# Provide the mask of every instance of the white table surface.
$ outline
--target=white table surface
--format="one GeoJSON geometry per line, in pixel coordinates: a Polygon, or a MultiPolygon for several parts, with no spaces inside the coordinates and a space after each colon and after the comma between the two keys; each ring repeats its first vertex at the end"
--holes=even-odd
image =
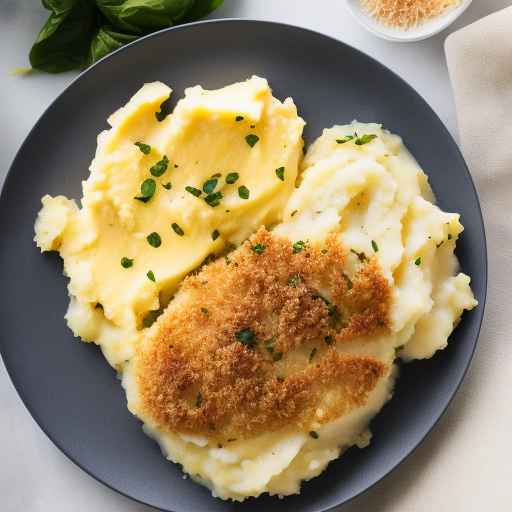
{"type": "MultiPolygon", "coordinates": [[[[512,475],[509,439],[494,436],[496,418],[492,404],[495,392],[489,382],[493,355],[483,338],[474,362],[461,390],[440,423],[418,450],[390,475],[364,495],[354,500],[344,508],[342,512],[470,512],[475,511],[504,512],[512,510],[512,475]]],[[[98,483],[74,465],[52,445],[24,408],[8,378],[4,366],[0,365],[0,510],[4,512],[104,512],[148,512],[153,509],[134,503],[98,483]]],[[[338,38],[372,55],[402,76],[425,97],[456,138],[455,112],[442,44],[448,33],[510,4],[511,0],[475,0],[470,8],[450,29],[427,41],[403,45],[383,41],[372,36],[357,25],[345,9],[343,0],[225,0],[225,4],[211,17],[246,17],[282,21],[311,28],[338,38]]],[[[8,74],[13,68],[27,65],[27,53],[46,15],[38,0],[0,0],[0,112],[2,140],[0,147],[0,184],[15,154],[26,135],[43,111],[77,74],[14,76],[8,74]]],[[[511,407],[509,401],[502,406],[511,407]]]]}

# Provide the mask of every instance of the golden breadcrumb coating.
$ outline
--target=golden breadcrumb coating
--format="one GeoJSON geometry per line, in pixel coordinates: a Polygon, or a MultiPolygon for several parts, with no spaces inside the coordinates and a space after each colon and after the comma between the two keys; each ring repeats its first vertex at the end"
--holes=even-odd
{"type": "Polygon", "coordinates": [[[254,236],[226,258],[219,258],[185,279],[177,296],[155,325],[134,358],[136,381],[140,392],[142,417],[149,416],[165,431],[207,435],[222,441],[244,438],[287,427],[308,431],[313,423],[326,423],[366,403],[368,395],[389,369],[375,358],[340,353],[337,349],[349,340],[387,331],[390,302],[390,290],[375,258],[363,260],[350,278],[346,270],[347,251],[332,235],[322,247],[294,243],[261,228],[254,236]]]}

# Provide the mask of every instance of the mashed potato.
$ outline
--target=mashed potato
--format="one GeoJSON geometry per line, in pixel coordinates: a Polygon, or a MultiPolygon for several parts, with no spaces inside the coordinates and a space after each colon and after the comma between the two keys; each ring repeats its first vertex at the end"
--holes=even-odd
{"type": "Polygon", "coordinates": [[[35,225],[37,245],[44,251],[58,250],[64,261],[64,271],[69,277],[70,306],[66,316],[70,329],[84,340],[98,342],[111,365],[119,367],[131,357],[142,328],[159,312],[184,276],[199,265],[210,253],[221,251],[226,244],[238,244],[263,224],[280,222],[284,205],[293,189],[302,152],[302,131],[304,123],[291,99],[281,102],[274,98],[266,80],[254,76],[249,80],[214,91],[207,91],[198,86],[188,89],[171,114],[160,121],[156,115],[171,92],[167,86],[159,82],[144,85],[127,104],[108,118],[111,129],[99,134],[96,155],[90,167],[91,174],[83,184],[82,208],[63,196],[42,198],[43,207],[35,225]],[[282,179],[276,175],[276,169],[282,169],[282,179]]]}
{"type": "Polygon", "coordinates": [[[424,173],[398,137],[373,124],[354,123],[327,129],[310,147],[301,163],[303,122],[290,98],[282,103],[273,97],[265,79],[255,78],[213,92],[198,87],[189,88],[172,113],[163,119],[159,110],[171,91],[163,83],[146,84],[127,104],[108,119],[112,129],[102,133],[80,206],[63,196],[45,196],[36,224],[36,242],[43,251],[58,250],[64,261],[64,271],[69,277],[70,306],[65,318],[76,336],[99,344],[109,362],[121,372],[129,409],[144,422],[144,431],[159,443],[165,455],[220,498],[240,500],[265,493],[284,495],[300,492],[300,482],[318,476],[330,462],[352,445],[363,447],[370,442],[369,422],[391,396],[396,375],[395,359],[426,359],[445,346],[463,311],[476,306],[467,275],[459,273],[454,248],[462,229],[458,215],[438,209],[424,173]]]}

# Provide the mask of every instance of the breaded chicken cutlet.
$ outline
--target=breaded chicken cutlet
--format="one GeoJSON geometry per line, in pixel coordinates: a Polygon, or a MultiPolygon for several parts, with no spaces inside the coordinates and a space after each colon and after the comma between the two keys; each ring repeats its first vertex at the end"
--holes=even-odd
{"type": "Polygon", "coordinates": [[[138,351],[134,360],[136,377],[141,396],[141,410],[165,430],[212,436],[221,441],[244,438],[285,427],[293,427],[303,430],[318,419],[317,409],[322,408],[321,424],[327,422],[365,404],[368,395],[389,368],[375,358],[340,353],[338,349],[344,342],[387,329],[390,295],[386,279],[382,276],[376,259],[364,260],[350,278],[345,271],[346,250],[331,236],[321,248],[275,236],[263,228],[236,251],[203,267],[200,272],[185,279],[179,292],[138,351]]]}

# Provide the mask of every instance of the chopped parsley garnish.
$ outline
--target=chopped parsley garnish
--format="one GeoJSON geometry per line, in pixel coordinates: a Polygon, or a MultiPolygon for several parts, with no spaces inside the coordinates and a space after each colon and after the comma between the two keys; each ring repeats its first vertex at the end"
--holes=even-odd
{"type": "Polygon", "coordinates": [[[378,252],[379,250],[378,246],[375,240],[372,240],[371,243],[372,247],[374,251],[374,252],[378,252]]]}
{"type": "Polygon", "coordinates": [[[122,257],[121,260],[121,266],[126,269],[132,267],[133,265],[134,260],[126,257],[122,257]]]}
{"type": "Polygon", "coordinates": [[[98,302],[97,304],[96,302],[95,309],[102,309],[103,311],[103,306],[102,304],[98,302]]]}
{"type": "Polygon", "coordinates": [[[372,141],[376,138],[377,138],[377,135],[373,134],[365,134],[361,136],[360,136],[355,140],[355,144],[360,146],[368,143],[372,141]]]}
{"type": "Polygon", "coordinates": [[[150,310],[144,317],[142,321],[144,327],[149,328],[156,320],[161,314],[163,310],[150,310]]]}
{"type": "Polygon", "coordinates": [[[353,283],[352,281],[347,274],[343,272],[342,275],[343,279],[344,279],[347,286],[347,289],[350,290],[353,288],[353,283]]]}
{"type": "Polygon", "coordinates": [[[251,128],[255,128],[255,124],[251,124],[250,127],[251,128]]]}
{"type": "Polygon", "coordinates": [[[203,307],[201,307],[201,312],[206,315],[208,315],[208,313],[209,313],[207,308],[203,307]]]}
{"type": "Polygon", "coordinates": [[[169,109],[170,96],[160,104],[160,111],[156,112],[155,113],[156,120],[160,122],[163,121],[166,117],[168,113],[169,109]]]}
{"type": "Polygon", "coordinates": [[[444,241],[442,241],[438,244],[436,244],[436,248],[439,248],[443,245],[444,241]]]}
{"type": "Polygon", "coordinates": [[[452,239],[452,235],[450,234],[448,234],[447,239],[450,240],[452,239]]]}
{"type": "Polygon", "coordinates": [[[160,235],[156,232],[152,232],[147,236],[147,240],[150,245],[155,248],[158,248],[161,244],[161,239],[160,235]]]}
{"type": "Polygon", "coordinates": [[[293,275],[288,278],[288,285],[292,287],[297,287],[301,282],[301,277],[298,275],[293,275]]]}
{"type": "Polygon", "coordinates": [[[255,334],[250,328],[245,328],[235,333],[235,338],[241,343],[249,348],[253,348],[254,347],[256,343],[256,339],[255,334]]]}
{"type": "Polygon", "coordinates": [[[165,172],[167,169],[169,162],[169,161],[166,155],[164,155],[162,159],[155,164],[150,168],[150,172],[153,176],[158,177],[162,176],[165,172]]]}
{"type": "Polygon", "coordinates": [[[140,142],[135,142],[135,144],[140,150],[143,154],[148,155],[151,151],[151,146],[147,144],[140,142]]]}
{"type": "Polygon", "coordinates": [[[213,178],[208,180],[203,184],[202,188],[204,193],[209,194],[213,192],[216,187],[218,183],[218,179],[217,178],[213,178]]]}
{"type": "Polygon", "coordinates": [[[255,253],[259,255],[263,253],[265,250],[266,246],[262,244],[259,243],[252,246],[251,245],[251,250],[255,253]]]}
{"type": "Polygon", "coordinates": [[[317,348],[315,347],[314,347],[311,352],[309,356],[309,362],[313,362],[312,361],[315,356],[317,352],[317,348]]]}
{"type": "Polygon", "coordinates": [[[328,335],[324,337],[324,340],[327,345],[329,345],[333,344],[334,340],[332,335],[328,335]]]}
{"type": "Polygon", "coordinates": [[[162,184],[162,185],[165,189],[170,190],[172,187],[172,183],[170,182],[165,183],[167,184],[162,184]]]}
{"type": "Polygon", "coordinates": [[[214,207],[219,205],[220,201],[223,197],[223,196],[222,192],[218,191],[207,195],[204,199],[204,200],[209,206],[214,207]]]}
{"type": "Polygon", "coordinates": [[[422,260],[421,257],[418,257],[414,262],[416,266],[422,265],[421,264],[422,260]]]}
{"type": "Polygon", "coordinates": [[[285,381],[285,377],[283,376],[278,376],[277,375],[276,380],[281,383],[285,381]]]}
{"type": "Polygon", "coordinates": [[[219,178],[223,175],[220,173],[216,173],[212,175],[211,178],[219,178]]]}
{"type": "Polygon", "coordinates": [[[336,141],[338,144],[342,144],[354,139],[354,136],[352,135],[348,135],[340,139],[336,139],[336,141]]]}
{"type": "Polygon", "coordinates": [[[201,190],[191,186],[187,186],[186,185],[185,190],[196,197],[198,197],[202,194],[201,190]]]}
{"type": "Polygon", "coordinates": [[[154,274],[153,271],[149,270],[146,275],[147,275],[148,279],[149,279],[154,282],[156,282],[156,279],[154,274]]]}
{"type": "Polygon", "coordinates": [[[235,121],[239,122],[243,120],[244,118],[243,116],[239,115],[237,117],[236,115],[235,121]]]}
{"type": "Polygon", "coordinates": [[[238,188],[238,193],[240,198],[245,199],[249,199],[250,193],[249,189],[245,186],[243,185],[238,188]]]}
{"type": "Polygon", "coordinates": [[[298,214],[298,210],[293,210],[295,211],[292,211],[290,216],[293,217],[297,212],[298,214]]]}
{"type": "Polygon", "coordinates": [[[149,201],[153,196],[156,190],[156,182],[152,178],[148,178],[142,182],[140,189],[141,191],[141,196],[136,196],[134,199],[138,200],[145,203],[149,201]]]}
{"type": "Polygon", "coordinates": [[[203,398],[201,393],[199,392],[196,397],[195,405],[198,409],[200,407],[203,401],[203,398]]]}
{"type": "Polygon", "coordinates": [[[235,172],[231,172],[227,174],[225,180],[227,184],[234,184],[239,178],[239,173],[235,172]]]}
{"type": "Polygon", "coordinates": [[[259,141],[259,137],[257,135],[253,134],[250,134],[246,136],[245,139],[247,143],[250,147],[254,147],[257,142],[259,141]]]}
{"type": "Polygon", "coordinates": [[[176,234],[180,236],[184,236],[184,232],[182,228],[176,223],[172,223],[171,227],[176,234]]]}
{"type": "Polygon", "coordinates": [[[350,249],[350,253],[351,252],[357,256],[360,262],[365,262],[369,260],[364,252],[357,252],[356,250],[352,249],[350,249]]]}
{"type": "Polygon", "coordinates": [[[211,237],[214,242],[220,235],[220,233],[216,228],[213,232],[212,230],[211,237]]]}
{"type": "Polygon", "coordinates": [[[283,355],[283,352],[273,352],[272,357],[274,361],[278,361],[282,359],[283,355]]]}
{"type": "Polygon", "coordinates": [[[315,431],[310,431],[309,434],[313,439],[317,439],[319,438],[319,434],[315,431]]]}
{"type": "Polygon", "coordinates": [[[284,179],[285,167],[280,167],[275,170],[275,172],[277,177],[282,181],[284,181],[284,179]]]}
{"type": "Polygon", "coordinates": [[[301,240],[294,242],[292,246],[293,250],[293,253],[296,254],[300,252],[305,248],[306,244],[306,242],[305,242],[301,240]]]}

